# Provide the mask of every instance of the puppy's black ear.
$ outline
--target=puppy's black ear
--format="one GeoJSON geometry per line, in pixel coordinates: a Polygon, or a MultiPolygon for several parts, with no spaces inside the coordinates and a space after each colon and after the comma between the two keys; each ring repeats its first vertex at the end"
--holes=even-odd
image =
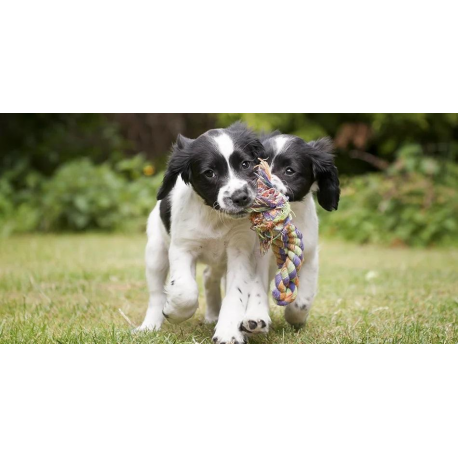
{"type": "Polygon", "coordinates": [[[192,143],[194,141],[179,134],[175,143],[172,148],[172,153],[169,160],[162,184],[157,194],[157,199],[160,200],[164,199],[170,192],[173,188],[179,175],[181,176],[185,183],[189,183],[190,179],[190,158],[189,147],[192,143]]]}
{"type": "Polygon", "coordinates": [[[340,197],[340,186],[337,169],[334,164],[333,155],[333,145],[330,138],[324,138],[307,144],[312,148],[310,156],[312,161],[314,177],[318,185],[317,198],[320,205],[327,211],[337,210],[340,197]]]}

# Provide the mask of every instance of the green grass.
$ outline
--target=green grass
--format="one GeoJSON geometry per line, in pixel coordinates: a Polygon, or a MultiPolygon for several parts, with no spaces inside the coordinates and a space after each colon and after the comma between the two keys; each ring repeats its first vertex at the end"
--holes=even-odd
{"type": "MultiPolygon", "coordinates": [[[[143,254],[145,237],[140,235],[89,235],[41,236],[37,235],[0,239],[0,343],[210,343],[214,326],[203,324],[204,299],[201,295],[199,312],[191,320],[176,326],[166,323],[161,331],[133,335],[119,308],[136,324],[140,324],[146,309],[147,291],[144,276],[143,254]]],[[[458,343],[458,250],[434,249],[392,249],[370,246],[358,246],[324,239],[321,243],[320,289],[307,326],[298,332],[289,327],[284,321],[281,307],[272,306],[273,325],[269,335],[253,338],[250,342],[263,343],[458,343]]]]}

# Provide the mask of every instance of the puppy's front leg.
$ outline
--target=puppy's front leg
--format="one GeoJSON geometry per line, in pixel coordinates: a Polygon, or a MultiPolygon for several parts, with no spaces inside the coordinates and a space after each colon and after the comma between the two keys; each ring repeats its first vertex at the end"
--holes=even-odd
{"type": "MultiPolygon", "coordinates": [[[[253,287],[254,267],[254,263],[250,255],[252,251],[252,245],[247,242],[245,247],[240,246],[240,239],[237,239],[237,246],[233,246],[229,245],[227,253],[228,260],[227,267],[227,286],[226,295],[222,303],[221,309],[213,340],[216,343],[236,343],[234,344],[246,343],[246,339],[240,329],[240,325],[243,319],[246,309],[250,293],[253,287]]],[[[238,238],[234,236],[233,240],[238,238]]]]}
{"type": "Polygon", "coordinates": [[[170,276],[169,283],[167,287],[167,301],[163,310],[163,314],[171,323],[178,323],[188,319],[193,316],[198,307],[198,286],[195,279],[196,257],[192,250],[182,248],[172,243],[169,250],[170,272],[170,276]]]}
{"type": "Polygon", "coordinates": [[[247,309],[241,325],[242,331],[247,335],[268,332],[271,321],[269,314],[269,299],[267,294],[268,284],[268,275],[271,252],[264,255],[261,254],[257,246],[256,251],[253,255],[256,262],[255,276],[252,289],[249,295],[247,309]]]}

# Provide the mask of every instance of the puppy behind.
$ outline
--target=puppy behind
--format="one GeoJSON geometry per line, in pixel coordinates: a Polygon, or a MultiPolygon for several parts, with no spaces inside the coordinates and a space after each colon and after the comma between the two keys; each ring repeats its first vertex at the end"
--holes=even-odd
{"type": "MultiPolygon", "coordinates": [[[[304,235],[304,262],[299,273],[300,285],[297,298],[293,303],[285,307],[285,320],[296,327],[304,326],[316,295],[319,263],[318,258],[318,220],[312,191],[316,191],[318,203],[327,211],[337,210],[340,197],[340,187],[337,169],[334,164],[332,140],[325,138],[307,143],[299,137],[288,135],[284,135],[277,131],[262,137],[261,139],[271,166],[274,186],[289,197],[294,215],[294,223],[304,235]]],[[[276,267],[272,261],[269,278],[273,278],[276,267]]]]}

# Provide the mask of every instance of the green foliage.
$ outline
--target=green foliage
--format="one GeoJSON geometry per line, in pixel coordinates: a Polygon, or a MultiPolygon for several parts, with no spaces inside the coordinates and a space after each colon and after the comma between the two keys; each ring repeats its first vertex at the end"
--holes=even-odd
{"type": "Polygon", "coordinates": [[[3,235],[34,230],[47,231],[120,230],[137,230],[144,228],[147,215],[154,206],[156,193],[162,179],[161,175],[146,177],[142,172],[146,164],[141,156],[122,161],[113,166],[108,163],[95,165],[88,159],[70,161],[61,166],[51,178],[45,179],[32,172],[26,179],[30,181],[29,186],[22,191],[16,191],[8,181],[6,176],[0,179],[0,220],[3,235]]]}
{"type": "Polygon", "coordinates": [[[458,181],[458,166],[452,163],[441,163],[431,158],[422,156],[419,145],[407,145],[398,154],[399,158],[388,170],[385,174],[371,174],[343,180],[341,202],[336,213],[330,214],[320,211],[321,229],[323,233],[362,243],[371,242],[396,245],[400,244],[418,246],[428,246],[436,244],[447,245],[458,243],[458,191],[456,185],[458,181]]]}
{"type": "MultiPolygon", "coordinates": [[[[268,131],[277,129],[310,140],[329,135],[336,143],[336,161],[343,184],[343,192],[339,212],[329,214],[321,211],[322,231],[328,234],[365,243],[422,245],[457,243],[457,200],[458,114],[221,114],[216,118],[221,127],[241,118],[255,129],[268,131]]],[[[13,114],[0,117],[0,235],[37,231],[126,230],[144,228],[147,214],[154,205],[156,192],[162,177],[142,156],[126,157],[126,151],[146,150],[127,143],[113,117],[97,114],[13,114]]]]}
{"type": "Polygon", "coordinates": [[[23,185],[21,177],[30,170],[36,171],[46,176],[51,176],[59,166],[68,161],[87,157],[97,164],[109,160],[115,161],[121,159],[127,144],[120,134],[116,125],[108,120],[106,116],[99,114],[2,114],[0,118],[0,126],[2,133],[0,137],[0,171],[16,171],[13,183],[16,187],[23,185]]]}
{"type": "MultiPolygon", "coordinates": [[[[38,226],[39,213],[34,203],[35,199],[31,191],[39,185],[34,179],[34,184],[31,188],[18,193],[6,178],[2,177],[0,180],[0,236],[4,236],[17,232],[29,232],[35,230],[38,226]]],[[[33,173],[30,177],[37,178],[33,173]]]]}

